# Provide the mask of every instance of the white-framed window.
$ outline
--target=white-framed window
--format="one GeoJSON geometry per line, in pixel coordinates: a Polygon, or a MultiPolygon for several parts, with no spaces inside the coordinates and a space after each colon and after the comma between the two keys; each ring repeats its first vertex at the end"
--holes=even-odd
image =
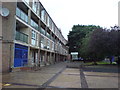
{"type": "Polygon", "coordinates": [[[47,20],[47,24],[49,28],[50,26],[50,19],[48,15],[47,20]]]}
{"type": "Polygon", "coordinates": [[[42,10],[41,13],[41,19],[44,23],[45,21],[45,10],[42,10]]]}
{"type": "Polygon", "coordinates": [[[35,14],[40,14],[38,13],[39,9],[39,4],[38,0],[33,0],[33,2],[32,9],[37,13],[35,14]]]}
{"type": "Polygon", "coordinates": [[[40,3],[38,1],[37,6],[37,12],[36,10],[37,15],[40,15],[40,3]]]}
{"type": "Polygon", "coordinates": [[[51,41],[47,40],[47,49],[50,49],[50,42],[51,41]]]}
{"type": "Polygon", "coordinates": [[[49,17],[49,25],[50,23],[49,28],[52,29],[52,21],[49,17]]]}
{"type": "Polygon", "coordinates": [[[41,36],[41,48],[44,48],[44,41],[45,41],[43,36],[42,38],[41,36]]]}
{"type": "Polygon", "coordinates": [[[54,50],[54,43],[52,43],[52,50],[54,50]]]}
{"type": "Polygon", "coordinates": [[[36,37],[37,35],[36,40],[36,45],[39,46],[39,39],[38,41],[39,34],[37,32],[37,34],[36,37]]]}
{"type": "Polygon", "coordinates": [[[54,23],[52,23],[52,31],[54,31],[54,23]]]}
{"type": "Polygon", "coordinates": [[[32,35],[31,42],[32,45],[36,45],[36,33],[33,29],[32,31],[32,35]]]}

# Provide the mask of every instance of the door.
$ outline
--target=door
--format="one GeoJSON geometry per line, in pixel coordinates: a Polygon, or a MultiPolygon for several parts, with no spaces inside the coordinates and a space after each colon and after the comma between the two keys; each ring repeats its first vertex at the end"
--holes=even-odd
{"type": "Polygon", "coordinates": [[[14,67],[22,67],[27,65],[28,59],[28,47],[26,46],[21,45],[17,44],[15,44],[15,48],[14,59],[14,67]]]}

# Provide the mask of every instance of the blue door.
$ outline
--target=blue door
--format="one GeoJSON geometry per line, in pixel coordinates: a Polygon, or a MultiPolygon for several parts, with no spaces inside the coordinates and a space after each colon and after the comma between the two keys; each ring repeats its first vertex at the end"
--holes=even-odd
{"type": "Polygon", "coordinates": [[[15,44],[15,48],[14,59],[14,67],[22,67],[27,65],[28,59],[28,48],[29,47],[25,46],[19,44],[15,44]]]}

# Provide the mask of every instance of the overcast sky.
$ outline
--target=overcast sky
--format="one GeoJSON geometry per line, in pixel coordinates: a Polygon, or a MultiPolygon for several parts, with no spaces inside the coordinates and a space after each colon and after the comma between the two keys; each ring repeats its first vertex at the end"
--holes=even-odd
{"type": "Polygon", "coordinates": [[[40,0],[43,5],[53,20],[56,24],[58,28],[61,28],[63,36],[67,39],[67,36],[73,25],[81,24],[84,25],[99,25],[105,28],[109,28],[111,26],[117,25],[118,23],[118,1],[120,1],[120,0],[40,0]]]}

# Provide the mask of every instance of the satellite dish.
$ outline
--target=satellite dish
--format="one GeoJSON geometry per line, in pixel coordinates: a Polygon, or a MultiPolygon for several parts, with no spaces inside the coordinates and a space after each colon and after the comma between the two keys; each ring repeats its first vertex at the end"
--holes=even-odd
{"type": "Polygon", "coordinates": [[[2,15],[0,16],[7,17],[9,14],[9,10],[6,8],[2,8],[0,14],[2,15]]]}

